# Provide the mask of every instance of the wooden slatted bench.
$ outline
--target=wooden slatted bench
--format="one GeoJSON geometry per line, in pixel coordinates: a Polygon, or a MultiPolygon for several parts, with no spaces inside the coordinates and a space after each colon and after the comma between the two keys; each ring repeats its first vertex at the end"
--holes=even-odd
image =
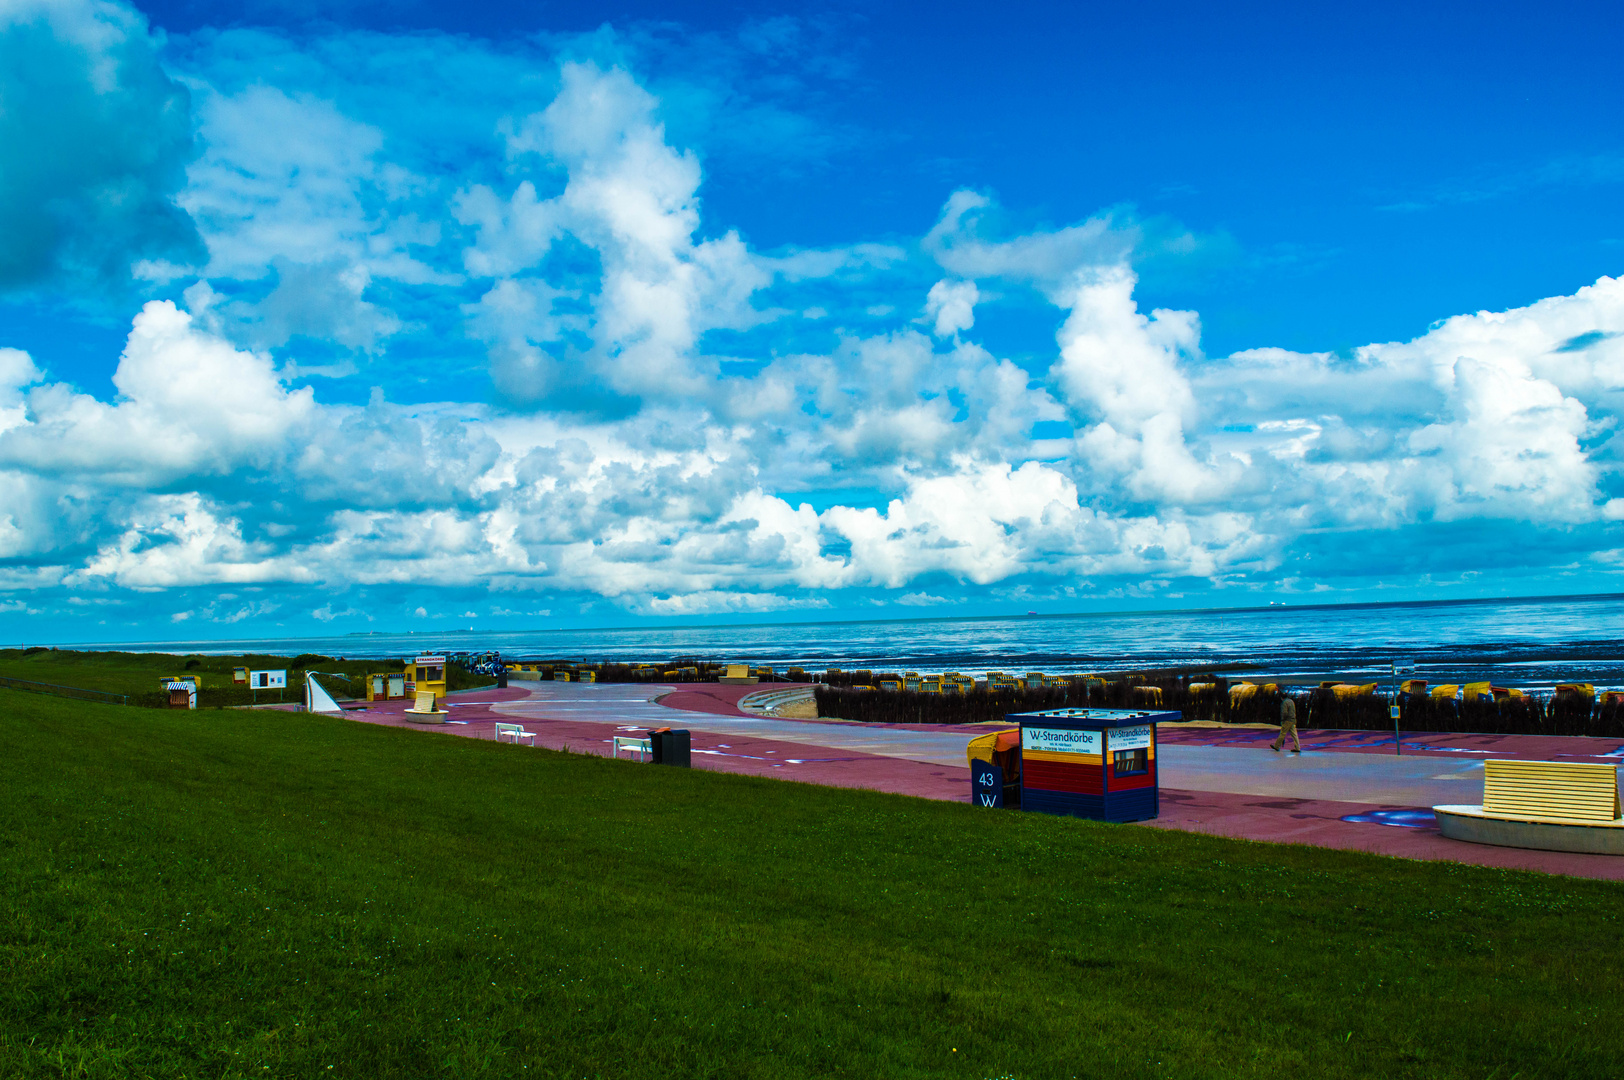
{"type": "Polygon", "coordinates": [[[432,691],[416,691],[414,704],[405,711],[416,714],[429,714],[437,712],[436,705],[436,694],[432,691]]]}
{"type": "Polygon", "coordinates": [[[444,723],[447,712],[436,708],[436,694],[432,691],[416,691],[414,705],[404,710],[404,717],[408,722],[437,724],[444,723]]]}
{"type": "Polygon", "coordinates": [[[1620,819],[1620,803],[1617,782],[1617,766],[1597,763],[1490,760],[1485,762],[1484,800],[1483,809],[1486,814],[1505,817],[1586,821],[1614,821],[1620,819]]]}
{"type": "Polygon", "coordinates": [[[1524,848],[1624,855],[1624,828],[1616,765],[1599,763],[1486,760],[1483,804],[1433,806],[1434,815],[1444,836],[1472,842],[1524,848]]]}

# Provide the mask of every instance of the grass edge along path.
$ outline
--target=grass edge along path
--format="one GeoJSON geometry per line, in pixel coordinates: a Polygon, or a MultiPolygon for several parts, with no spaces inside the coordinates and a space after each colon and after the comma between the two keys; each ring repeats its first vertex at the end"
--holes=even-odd
{"type": "Polygon", "coordinates": [[[1624,1057],[1618,936],[1624,889],[1615,884],[1021,815],[875,793],[633,764],[300,715],[244,711],[162,712],[0,694],[0,1076],[1089,1077],[1615,1076],[1624,1057]]]}
{"type": "MultiPolygon", "coordinates": [[[[301,702],[305,670],[346,675],[324,680],[325,687],[337,697],[365,697],[367,674],[402,670],[402,659],[338,659],[309,653],[291,657],[268,654],[179,654],[81,650],[35,647],[26,649],[0,649],[0,676],[50,685],[72,692],[55,695],[83,699],[83,694],[127,696],[127,704],[168,708],[168,693],[161,689],[162,678],[179,675],[199,678],[199,708],[301,702]],[[238,667],[286,671],[286,689],[256,691],[233,682],[233,670],[238,667]]],[[[452,664],[447,671],[451,691],[475,688],[492,680],[452,664]]]]}

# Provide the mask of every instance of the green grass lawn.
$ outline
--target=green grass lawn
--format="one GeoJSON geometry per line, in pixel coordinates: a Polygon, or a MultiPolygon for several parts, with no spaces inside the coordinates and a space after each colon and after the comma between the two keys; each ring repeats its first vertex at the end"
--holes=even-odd
{"type": "MultiPolygon", "coordinates": [[[[112,693],[152,699],[162,697],[160,682],[165,676],[192,675],[199,678],[203,705],[278,702],[277,690],[255,692],[233,685],[233,668],[241,666],[256,670],[289,670],[289,685],[280,699],[295,702],[302,700],[303,667],[350,676],[352,680],[327,679],[324,684],[336,695],[365,696],[364,676],[371,673],[403,670],[401,660],[318,660],[296,665],[295,658],[262,654],[220,656],[33,648],[29,649],[0,649],[0,675],[37,682],[112,693]]],[[[451,691],[491,682],[488,677],[475,675],[453,666],[448,669],[451,691]]]]}
{"type": "Polygon", "coordinates": [[[1236,841],[575,756],[322,717],[227,710],[169,712],[81,704],[0,690],[0,1076],[100,1077],[1138,1077],[1602,1077],[1624,1069],[1619,937],[1624,888],[1613,884],[1236,841]]]}

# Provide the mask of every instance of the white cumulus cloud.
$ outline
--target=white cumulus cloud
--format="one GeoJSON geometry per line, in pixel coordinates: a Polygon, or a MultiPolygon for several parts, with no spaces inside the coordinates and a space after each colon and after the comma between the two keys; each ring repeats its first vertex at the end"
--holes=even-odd
{"type": "MultiPolygon", "coordinates": [[[[568,58],[424,36],[334,35],[303,41],[238,30],[191,42],[164,75],[142,19],[116,4],[0,8],[0,50],[47,44],[104,103],[73,99],[79,141],[120,117],[152,135],[150,161],[115,139],[102,172],[47,162],[73,206],[97,204],[99,176],[128,177],[137,200],[167,200],[163,229],[115,244],[123,259],[147,258],[152,297],[121,310],[130,332],[98,382],[55,375],[41,355],[0,345],[0,591],[60,594],[98,611],[162,592],[171,617],[218,625],[304,617],[335,626],[378,618],[537,617],[603,601],[640,616],[759,614],[880,603],[932,608],[977,590],[1018,598],[1153,594],[1176,588],[1316,590],[1336,575],[1375,577],[1402,554],[1417,574],[1478,572],[1424,538],[1454,527],[1501,539],[1472,557],[1616,572],[1624,370],[1624,284],[1614,278],[1508,311],[1455,314],[1409,342],[1377,342],[1343,353],[1259,348],[1208,356],[1198,313],[1144,303],[1136,266],[1206,242],[1175,227],[1111,211],[1052,229],[1005,230],[990,194],[952,191],[926,234],[760,251],[703,203],[708,160],[674,136],[667,105],[619,56],[578,48],[568,58]],[[384,107],[437,65],[463,74],[443,91],[467,106],[452,119],[384,107]],[[993,315],[1013,301],[1041,307],[1045,341],[1006,349],[993,315]],[[194,120],[198,153],[181,175],[194,120]]],[[[95,246],[61,223],[50,237],[0,237],[1,256],[35,287],[95,246]]],[[[0,190],[0,220],[46,180],[0,190]]]]}

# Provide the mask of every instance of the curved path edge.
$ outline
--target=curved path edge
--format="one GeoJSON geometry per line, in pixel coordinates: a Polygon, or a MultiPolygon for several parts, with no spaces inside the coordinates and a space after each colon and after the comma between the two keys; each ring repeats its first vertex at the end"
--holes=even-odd
{"type": "MultiPolygon", "coordinates": [[[[611,756],[615,734],[641,734],[654,727],[686,727],[691,733],[695,768],[969,803],[969,772],[963,755],[966,741],[986,725],[930,730],[829,721],[796,721],[749,715],[737,709],[738,700],[758,688],[661,685],[513,683],[507,689],[454,693],[446,699],[447,724],[413,725],[403,716],[407,702],[389,702],[343,713],[346,720],[494,740],[496,723],[518,723],[535,735],[534,746],[611,756]],[[694,694],[685,701],[705,707],[688,711],[667,704],[676,693],[694,694]],[[730,698],[712,693],[716,688],[738,693],[730,698]]],[[[1439,784],[1465,795],[1480,774],[1480,754],[1425,753],[1396,759],[1379,755],[1367,741],[1339,732],[1337,751],[1311,753],[1296,759],[1260,750],[1261,743],[1215,745],[1177,739],[1164,743],[1160,818],[1140,825],[1231,837],[1624,881],[1624,857],[1500,848],[1448,839],[1430,822],[1416,827],[1369,823],[1367,819],[1428,817],[1431,805],[1465,800],[1427,797],[1439,784]],[[1334,800],[1306,796],[1334,792],[1334,800]]],[[[1471,737],[1497,757],[1512,749],[1504,737],[1471,737]]],[[[1582,748],[1601,757],[1599,745],[1582,748]]]]}

